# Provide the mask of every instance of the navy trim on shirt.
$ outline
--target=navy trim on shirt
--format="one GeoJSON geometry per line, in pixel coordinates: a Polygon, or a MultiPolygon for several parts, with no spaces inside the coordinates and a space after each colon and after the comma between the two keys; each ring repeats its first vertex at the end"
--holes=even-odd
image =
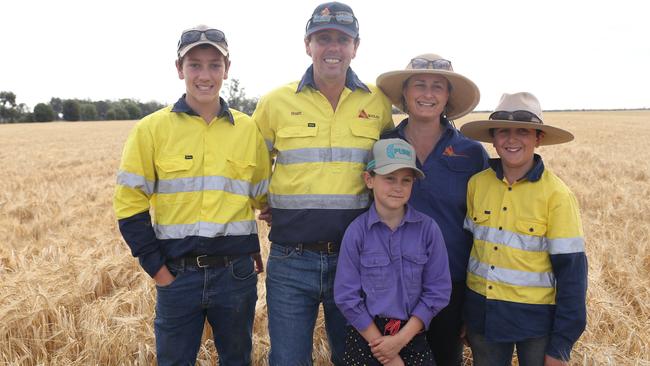
{"type": "MultiPolygon", "coordinates": [[[[533,158],[534,164],[532,168],[521,178],[516,181],[519,181],[525,178],[531,182],[535,182],[542,178],[541,177],[544,171],[544,165],[541,156],[535,153],[533,158]]],[[[491,169],[495,171],[496,175],[499,180],[503,180],[504,174],[502,163],[500,158],[493,159],[489,159],[488,163],[489,163],[491,169]]]]}
{"type": "MultiPolygon", "coordinates": [[[[187,94],[183,94],[177,101],[173,106],[171,112],[181,113],[185,113],[194,116],[199,116],[187,103],[185,98],[187,94]]],[[[228,103],[221,97],[218,99],[220,100],[221,110],[217,117],[218,118],[222,117],[227,116],[230,123],[234,125],[234,117],[230,111],[228,103]]]]}
{"type": "MultiPolygon", "coordinates": [[[[349,67],[346,74],[345,86],[352,91],[354,91],[358,88],[362,89],[369,93],[371,92],[367,85],[362,82],[350,67],[349,67]]],[[[305,86],[309,86],[314,89],[318,90],[314,80],[313,73],[313,65],[310,65],[304,74],[297,88],[296,93],[300,92],[305,86]]]]}

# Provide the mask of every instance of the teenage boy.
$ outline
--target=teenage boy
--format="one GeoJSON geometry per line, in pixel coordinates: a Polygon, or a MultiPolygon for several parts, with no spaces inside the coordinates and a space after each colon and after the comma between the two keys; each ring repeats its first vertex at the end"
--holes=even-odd
{"type": "Polygon", "coordinates": [[[344,360],[347,365],[435,365],[432,353],[427,343],[424,330],[436,314],[448,304],[451,292],[451,284],[446,246],[440,229],[432,218],[416,210],[408,204],[414,181],[424,177],[424,173],[416,167],[416,156],[414,148],[403,139],[383,139],[374,144],[373,157],[364,173],[364,180],[368,188],[372,190],[374,201],[369,210],[353,221],[345,233],[339,258],[334,290],[336,302],[349,323],[344,360]]]}
{"type": "Polygon", "coordinates": [[[183,31],[178,44],[176,66],[179,78],[185,81],[186,92],[175,104],[148,115],[136,124],[127,140],[118,174],[114,205],[122,235],[143,268],[155,280],[157,291],[156,315],[154,325],[158,365],[195,364],[206,317],[212,328],[220,365],[247,365],[251,364],[252,330],[257,292],[257,271],[262,270],[252,258],[260,251],[253,207],[265,205],[270,167],[268,152],[262,137],[253,121],[246,115],[230,108],[219,93],[230,66],[228,46],[224,33],[217,29],[202,25],[183,31]]]}
{"type": "Polygon", "coordinates": [[[275,165],[269,191],[270,212],[265,210],[260,218],[268,219],[272,213],[272,224],[269,237],[271,242],[266,281],[269,331],[271,344],[269,363],[273,366],[312,365],[313,332],[320,304],[323,304],[326,330],[333,364],[341,364],[344,346],[345,320],[334,303],[332,291],[341,238],[348,224],[368,207],[368,194],[360,177],[365,167],[370,150],[382,131],[392,126],[391,104],[377,87],[362,83],[350,67],[360,42],[358,23],[350,7],[337,1],[318,5],[307,23],[304,45],[313,62],[300,80],[279,88],[261,98],[253,116],[275,158],[275,165]]]}
{"type": "Polygon", "coordinates": [[[471,122],[462,126],[461,132],[472,139],[492,143],[501,159],[490,159],[490,168],[472,177],[468,185],[466,228],[473,233],[474,241],[468,266],[467,283],[468,287],[464,313],[469,341],[475,365],[509,365],[515,345],[520,365],[567,365],[572,347],[585,329],[586,317],[587,261],[584,249],[583,232],[576,198],[560,178],[545,168],[540,155],[533,153],[537,146],[565,143],[573,139],[572,133],[544,124],[540,104],[531,93],[503,94],[499,104],[488,120],[471,122]]]}

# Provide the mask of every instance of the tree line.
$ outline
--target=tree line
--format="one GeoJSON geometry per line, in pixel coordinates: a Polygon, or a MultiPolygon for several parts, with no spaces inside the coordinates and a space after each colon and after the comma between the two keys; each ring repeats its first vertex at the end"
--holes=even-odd
{"type": "MultiPolygon", "coordinates": [[[[133,99],[105,100],[98,101],[75,99],[64,99],[52,97],[48,103],[37,103],[31,111],[26,104],[17,102],[17,95],[10,91],[0,91],[0,123],[39,122],[47,122],[60,120],[73,121],[136,120],[166,106],[153,100],[145,103],[133,99]]],[[[224,96],[230,107],[241,111],[250,115],[255,109],[258,99],[246,97],[245,88],[240,86],[239,80],[233,79],[225,84],[224,96]]]]}

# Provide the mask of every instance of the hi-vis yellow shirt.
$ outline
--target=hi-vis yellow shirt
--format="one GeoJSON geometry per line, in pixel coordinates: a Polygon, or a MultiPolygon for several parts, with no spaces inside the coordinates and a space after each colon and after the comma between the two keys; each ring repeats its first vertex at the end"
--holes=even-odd
{"type": "Polygon", "coordinates": [[[309,69],[302,83],[294,82],[279,88],[262,97],[257,106],[253,118],[260,128],[268,148],[276,158],[269,190],[269,203],[273,211],[273,225],[271,229],[271,240],[285,242],[330,241],[340,241],[345,228],[357,215],[369,206],[369,196],[361,176],[368,161],[370,151],[382,132],[393,127],[390,102],[376,86],[362,84],[351,71],[335,110],[326,97],[311,86],[303,84],[312,76],[309,69]]]}
{"type": "MultiPolygon", "coordinates": [[[[171,248],[172,244],[176,246],[184,246],[177,239],[192,237],[210,238],[244,236],[256,237],[257,229],[254,214],[254,207],[258,208],[265,203],[270,171],[269,155],[259,130],[249,116],[230,108],[222,101],[225,111],[208,124],[200,117],[191,113],[173,111],[171,106],[160,110],[144,118],[136,124],[126,142],[118,174],[114,202],[114,208],[122,231],[135,256],[150,255],[152,251],[163,251],[162,257],[152,261],[148,272],[153,271],[165,261],[164,257],[184,252],[179,248],[171,248]],[[138,242],[138,232],[126,233],[121,226],[125,219],[150,211],[153,217],[155,237],[159,244],[138,242]],[[164,248],[160,247],[166,241],[171,244],[164,248]]],[[[182,99],[175,108],[189,109],[182,99]]]]}
{"type": "Polygon", "coordinates": [[[528,178],[509,185],[505,179],[499,179],[498,172],[490,168],[473,176],[468,183],[466,228],[473,233],[474,241],[468,265],[467,285],[473,291],[488,299],[528,304],[544,304],[551,305],[556,303],[556,277],[550,256],[561,254],[584,254],[583,232],[576,198],[564,183],[553,173],[543,168],[543,164],[538,159],[535,169],[528,174],[528,178]]]}

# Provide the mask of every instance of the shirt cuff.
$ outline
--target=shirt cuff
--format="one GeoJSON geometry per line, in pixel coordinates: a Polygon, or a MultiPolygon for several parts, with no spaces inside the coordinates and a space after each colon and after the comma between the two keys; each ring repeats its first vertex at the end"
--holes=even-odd
{"type": "Polygon", "coordinates": [[[140,264],[145,271],[149,274],[149,276],[153,278],[164,264],[165,264],[166,260],[163,256],[161,252],[158,250],[138,257],[140,264]]]}
{"type": "Polygon", "coordinates": [[[356,329],[360,331],[362,331],[366,329],[373,323],[373,319],[367,311],[362,312],[364,313],[359,314],[359,316],[355,319],[351,321],[351,325],[356,329]]]}
{"type": "Polygon", "coordinates": [[[434,315],[432,311],[425,305],[421,302],[419,302],[416,306],[412,312],[411,316],[415,316],[423,322],[425,331],[426,330],[428,330],[431,321],[434,315]]]}

